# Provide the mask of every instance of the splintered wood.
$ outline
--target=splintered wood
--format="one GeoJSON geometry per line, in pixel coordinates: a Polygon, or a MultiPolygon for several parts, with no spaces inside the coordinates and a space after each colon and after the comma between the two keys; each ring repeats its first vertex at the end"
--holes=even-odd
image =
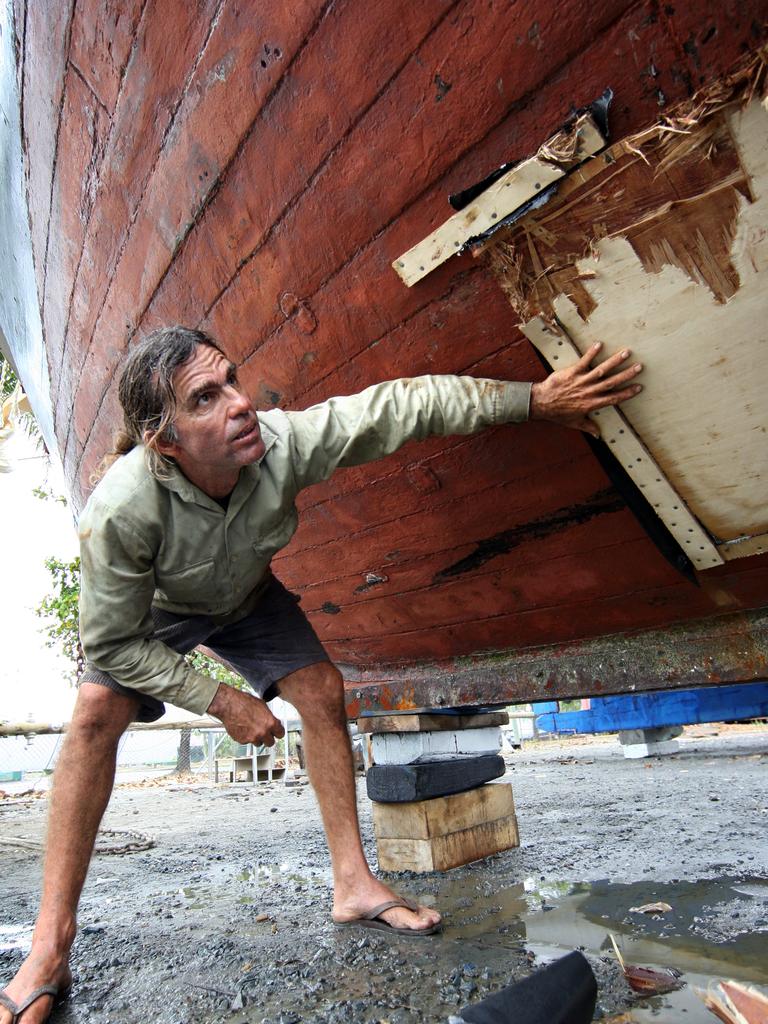
{"type": "Polygon", "coordinates": [[[700,122],[692,114],[634,139],[621,141],[571,173],[548,204],[493,237],[484,247],[498,280],[522,321],[521,327],[555,370],[572,364],[594,341],[603,341],[606,355],[625,345],[644,366],[642,393],[620,408],[594,414],[607,443],[696,566],[702,570],[729,559],[768,551],[768,414],[764,395],[768,348],[768,112],[756,97],[744,108],[735,102],[699,104],[700,122]]]}
{"type": "Polygon", "coordinates": [[[724,981],[713,991],[704,992],[695,990],[706,1006],[716,1017],[727,1024],[768,1024],[768,997],[757,989],[732,981],[724,981]]]}

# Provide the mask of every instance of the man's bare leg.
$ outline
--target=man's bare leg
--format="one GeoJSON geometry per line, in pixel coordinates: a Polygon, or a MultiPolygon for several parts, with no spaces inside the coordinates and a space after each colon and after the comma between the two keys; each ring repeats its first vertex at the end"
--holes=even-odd
{"type": "MultiPolygon", "coordinates": [[[[279,682],[280,694],[296,708],[302,719],[302,736],[308,773],[318,799],[331,857],[334,882],[333,919],[338,922],[353,920],[392,898],[393,892],[373,875],[365,859],[359,831],[352,752],[347,729],[341,674],[331,664],[323,662],[295,672],[279,682]]],[[[398,907],[385,912],[381,917],[392,926],[419,930],[439,922],[441,916],[432,908],[420,907],[417,913],[398,907]]]]}
{"type": "MultiPolygon", "coordinates": [[[[18,1004],[40,985],[53,984],[65,989],[71,979],[68,964],[70,950],[76,934],[76,912],[100,822],[112,791],[119,739],[135,716],[139,701],[92,683],[84,683],[80,688],[71,723],[56,766],[50,806],[41,904],[29,955],[5,991],[18,1004]]],[[[39,1024],[49,1016],[52,1003],[51,997],[42,997],[23,1013],[22,1024],[39,1024]]],[[[0,1024],[8,1024],[12,1018],[8,1010],[0,1006],[0,1024]]]]}

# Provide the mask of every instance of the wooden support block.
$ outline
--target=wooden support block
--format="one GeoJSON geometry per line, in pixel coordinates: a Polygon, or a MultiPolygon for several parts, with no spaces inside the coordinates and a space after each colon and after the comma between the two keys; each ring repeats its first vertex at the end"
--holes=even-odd
{"type": "Polygon", "coordinates": [[[428,839],[385,838],[377,841],[379,868],[386,871],[414,871],[418,872],[441,871],[477,860],[519,845],[519,838],[515,814],[505,818],[428,839]]]}
{"type": "Polygon", "coordinates": [[[485,824],[515,815],[512,787],[510,783],[491,783],[472,790],[434,799],[395,804],[373,802],[373,827],[377,839],[429,839],[468,829],[480,824],[485,824]]]}
{"type": "Polygon", "coordinates": [[[447,756],[459,754],[498,754],[502,745],[501,729],[497,727],[464,730],[394,734],[372,734],[372,758],[374,763],[380,765],[409,764],[425,757],[447,756]]]}
{"type": "Polygon", "coordinates": [[[449,759],[442,759],[407,765],[374,765],[368,771],[366,778],[367,792],[370,799],[374,801],[398,803],[444,796],[475,788],[504,774],[506,765],[500,755],[463,756],[457,755],[449,759]]]}
{"type": "Polygon", "coordinates": [[[505,725],[509,723],[509,714],[505,711],[463,715],[432,713],[422,713],[368,716],[357,720],[357,728],[359,733],[408,733],[461,730],[505,725]]]}

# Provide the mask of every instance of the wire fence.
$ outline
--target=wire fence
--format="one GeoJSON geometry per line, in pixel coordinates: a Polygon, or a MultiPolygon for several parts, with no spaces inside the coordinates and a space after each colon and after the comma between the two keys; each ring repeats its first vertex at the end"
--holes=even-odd
{"type": "MultiPolygon", "coordinates": [[[[23,783],[25,789],[47,788],[64,740],[64,735],[45,735],[0,737],[0,789],[9,791],[23,783]]],[[[181,733],[177,730],[151,732],[128,730],[120,740],[117,761],[118,772],[117,783],[128,777],[160,775],[171,773],[176,769],[181,733]]],[[[211,730],[192,729],[190,740],[191,772],[208,777],[209,748],[213,743],[215,756],[219,747],[226,746],[224,730],[216,733],[211,730]]]]}
{"type": "MultiPolygon", "coordinates": [[[[184,771],[211,781],[233,781],[283,778],[289,764],[300,765],[299,722],[287,721],[286,740],[279,740],[273,749],[236,744],[218,723],[204,723],[203,727],[176,725],[174,729],[140,726],[127,729],[118,746],[116,784],[177,775],[180,766],[184,771]],[[181,744],[185,732],[189,733],[188,765],[180,765],[181,744]]],[[[0,735],[0,792],[8,796],[48,789],[65,736],[59,732],[51,735],[0,735]]],[[[39,726],[40,729],[59,730],[60,726],[39,726]]],[[[31,728],[23,723],[18,728],[31,728]]]]}

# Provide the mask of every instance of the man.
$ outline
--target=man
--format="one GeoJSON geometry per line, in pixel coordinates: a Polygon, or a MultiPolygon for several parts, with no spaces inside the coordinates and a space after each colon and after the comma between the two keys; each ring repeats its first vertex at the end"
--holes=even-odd
{"type": "Polygon", "coordinates": [[[422,377],[376,385],[355,396],[330,400],[305,411],[257,413],[238,381],[237,370],[209,335],[177,327],[157,331],[131,350],[119,383],[126,429],[118,438],[114,460],[89,500],[80,521],[82,562],[81,635],[87,661],[69,731],[58,762],[52,794],[42,900],[30,954],[0,999],[0,1024],[35,1024],[47,1018],[55,998],[70,986],[69,953],[76,931],[76,911],[97,831],[113,785],[118,741],[132,720],[154,720],[163,713],[163,698],[196,713],[215,714],[235,741],[272,745],[284,730],[265,702],[278,693],[296,707],[302,718],[306,763],[322,815],[334,874],[333,920],[339,924],[374,922],[399,933],[430,935],[440,927],[438,912],[408,903],[375,878],[365,861],[358,829],[352,761],[345,717],[342,680],[294,599],[269,572],[270,557],[287,544],[298,524],[294,500],[301,489],[328,477],[337,468],[379,459],[408,441],[436,434],[467,434],[500,423],[547,419],[598,434],[586,413],[631,398],[641,389],[632,382],[641,365],[620,368],[630,354],[623,350],[591,370],[597,345],[575,366],[534,385],[451,377],[422,377]],[[203,643],[229,661],[251,685],[253,696],[192,670],[181,654],[203,643]]]}

